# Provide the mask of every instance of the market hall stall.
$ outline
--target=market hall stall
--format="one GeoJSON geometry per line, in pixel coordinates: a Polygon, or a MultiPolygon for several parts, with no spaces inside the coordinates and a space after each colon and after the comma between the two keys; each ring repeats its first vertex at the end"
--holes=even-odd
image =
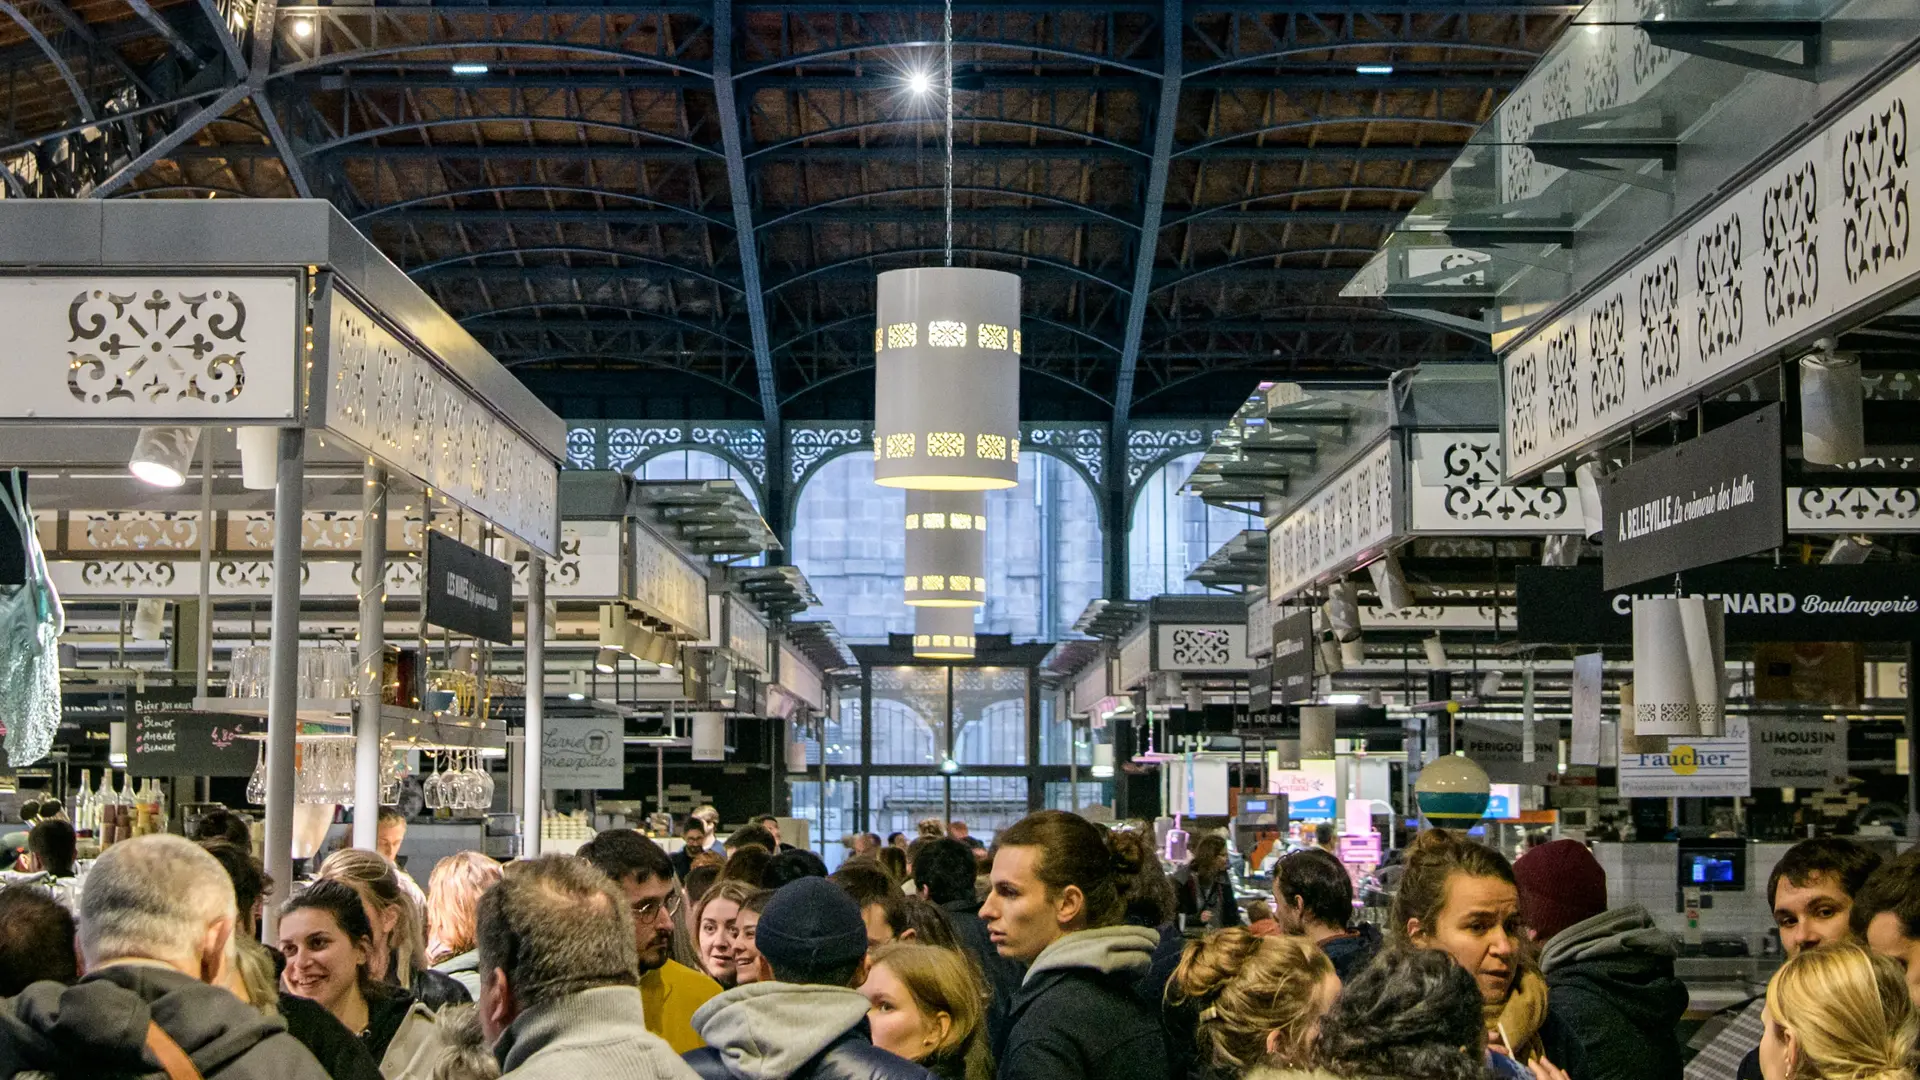
{"type": "MultiPolygon", "coordinates": [[[[395,495],[423,513],[427,620],[478,639],[511,638],[511,569],[455,536],[525,553],[529,569],[525,624],[528,670],[542,668],[544,561],[559,553],[558,468],[564,454],[564,425],[327,203],[307,200],[9,201],[0,204],[0,307],[15,348],[7,396],[0,404],[0,459],[25,471],[35,508],[192,510],[208,522],[214,503],[272,511],[270,670],[266,674],[266,867],[280,899],[292,881],[296,728],[302,718],[300,628],[305,511],[360,511],[360,627],[354,678],[355,798],[364,807],[377,801],[384,636],[385,522],[395,495]],[[197,497],[184,487],[198,460],[208,475],[197,497]],[[146,483],[175,489],[171,503],[146,483]]],[[[534,746],[542,715],[537,680],[529,680],[526,724],[534,746]]],[[[522,771],[530,807],[538,807],[538,765],[522,771]]],[[[358,814],[354,841],[372,845],[372,814],[358,814]]],[[[524,823],[523,854],[537,854],[538,832],[524,823]]],[[[202,590],[210,553],[202,544],[202,590]]]]}

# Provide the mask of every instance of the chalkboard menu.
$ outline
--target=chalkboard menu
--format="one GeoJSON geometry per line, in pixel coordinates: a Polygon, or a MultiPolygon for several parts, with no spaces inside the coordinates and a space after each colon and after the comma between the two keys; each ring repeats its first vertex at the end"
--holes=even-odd
{"type": "Polygon", "coordinates": [[[263,718],[192,710],[194,691],[189,687],[149,688],[131,697],[128,735],[128,771],[135,776],[251,776],[259,755],[259,740],[244,737],[264,733],[263,718]]]}

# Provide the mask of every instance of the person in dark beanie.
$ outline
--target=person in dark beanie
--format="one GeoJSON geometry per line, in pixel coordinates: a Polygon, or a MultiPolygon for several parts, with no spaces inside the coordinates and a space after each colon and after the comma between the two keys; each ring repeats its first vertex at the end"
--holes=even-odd
{"type": "Polygon", "coordinates": [[[806,877],[782,887],[768,903],[757,924],[756,945],[764,979],[722,993],[695,1012],[694,1028],[708,1046],[684,1054],[684,1059],[703,1080],[932,1080],[932,1074],[922,1067],[872,1045],[867,1024],[868,1000],[858,989],[867,976],[868,935],[858,905],[840,886],[822,877],[806,877]]]}
{"type": "Polygon", "coordinates": [[[1674,974],[1675,945],[1669,935],[1657,929],[1648,912],[1638,903],[1608,911],[1606,873],[1583,843],[1565,838],[1529,850],[1513,864],[1522,918],[1541,949],[1540,965],[1548,990],[1548,1013],[1559,1021],[1552,1029],[1579,1045],[1577,1050],[1550,1045],[1545,1048],[1550,1061],[1585,1061],[1579,1080],[1679,1080],[1685,1067],[1675,1028],[1688,1005],[1688,990],[1674,974]]]}

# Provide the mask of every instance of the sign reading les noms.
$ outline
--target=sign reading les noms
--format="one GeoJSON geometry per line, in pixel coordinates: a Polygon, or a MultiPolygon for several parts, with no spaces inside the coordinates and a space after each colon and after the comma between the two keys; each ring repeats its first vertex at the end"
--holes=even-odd
{"type": "Polygon", "coordinates": [[[426,621],[450,630],[500,644],[511,644],[513,627],[513,584],[511,567],[436,531],[429,531],[427,549],[428,585],[425,608],[426,621]]]}
{"type": "Polygon", "coordinates": [[[1605,585],[1611,589],[1780,546],[1786,540],[1780,405],[1774,403],[1716,430],[1634,464],[1604,478],[1601,491],[1604,527],[1603,554],[1605,585]]]}

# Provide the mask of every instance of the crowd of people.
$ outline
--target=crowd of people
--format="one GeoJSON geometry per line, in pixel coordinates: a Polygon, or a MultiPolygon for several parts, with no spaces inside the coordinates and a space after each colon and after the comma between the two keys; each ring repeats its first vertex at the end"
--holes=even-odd
{"type": "Polygon", "coordinates": [[[959,822],[924,822],[914,837],[851,837],[851,857],[831,874],[816,853],[782,844],[775,822],[756,821],[719,841],[716,815],[706,807],[689,818],[673,854],[636,830],[606,830],[573,854],[500,863],[470,851],[440,861],[423,893],[393,862],[393,851],[338,850],[279,907],[274,941],[258,942],[266,875],[228,822],[204,822],[199,841],[155,834],[112,846],[72,894],[56,889],[58,845],[49,853],[49,879],[0,888],[0,1076],[357,1080],[1325,1080],[1912,1080],[1920,1020],[1920,854],[1887,863],[1847,839],[1808,840],[1785,853],[1766,888],[1787,958],[1759,999],[1703,1032],[1690,1062],[1676,1034],[1688,991],[1674,975],[1675,944],[1639,905],[1609,906],[1605,873],[1581,843],[1556,840],[1513,860],[1444,829],[1422,832],[1405,851],[1385,931],[1355,921],[1351,880],[1337,858],[1316,846],[1280,858],[1271,896],[1242,911],[1217,838],[1201,837],[1187,866],[1168,874],[1148,834],[1056,811],[1034,812],[981,845],[959,822]]]}

